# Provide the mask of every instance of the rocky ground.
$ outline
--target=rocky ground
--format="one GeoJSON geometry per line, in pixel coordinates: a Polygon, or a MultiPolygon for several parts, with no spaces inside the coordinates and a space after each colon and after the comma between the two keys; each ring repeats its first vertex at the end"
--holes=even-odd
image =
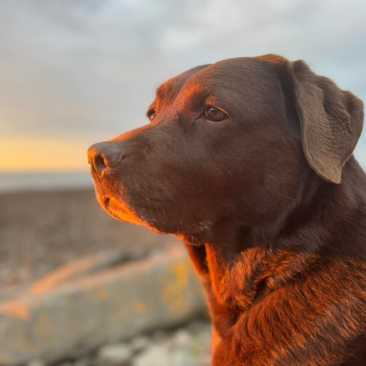
{"type": "MultiPolygon", "coordinates": [[[[80,258],[104,252],[115,253],[118,258],[122,255],[126,260],[139,258],[143,254],[177,245],[182,246],[182,242],[171,236],[155,234],[144,228],[134,225],[121,223],[108,216],[100,207],[96,201],[93,190],[82,189],[78,190],[60,191],[0,193],[0,301],[5,301],[16,296],[31,284],[57,269],[80,258]]],[[[211,335],[209,320],[196,320],[176,330],[164,331],[158,330],[148,335],[139,336],[131,340],[113,344],[105,344],[101,348],[74,358],[66,359],[51,366],[210,366],[210,345],[211,335]]],[[[47,366],[43,360],[34,360],[25,366],[47,366]]]]}
{"type": "Polygon", "coordinates": [[[178,239],[172,236],[156,234],[147,229],[140,226],[118,222],[103,211],[97,202],[93,189],[82,189],[78,190],[26,192],[0,193],[0,300],[10,296],[17,287],[24,287],[70,261],[86,255],[91,255],[103,250],[121,251],[126,257],[138,255],[138,252],[160,249],[169,244],[183,245],[178,239]]]}
{"type": "MultiPolygon", "coordinates": [[[[170,331],[157,331],[150,335],[140,336],[129,341],[105,345],[91,354],[83,356],[77,359],[65,360],[52,366],[210,366],[210,354],[211,332],[210,324],[208,320],[196,320],[181,328],[170,331]]],[[[40,360],[34,360],[26,366],[47,366],[40,360]]]]}

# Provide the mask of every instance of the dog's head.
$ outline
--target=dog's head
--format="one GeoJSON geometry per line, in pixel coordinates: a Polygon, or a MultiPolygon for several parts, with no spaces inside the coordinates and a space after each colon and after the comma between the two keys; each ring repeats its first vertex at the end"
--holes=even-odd
{"type": "Polygon", "coordinates": [[[155,100],[148,109],[149,124],[108,141],[94,145],[88,151],[99,202],[107,212],[120,220],[142,224],[159,232],[176,234],[193,243],[207,242],[217,229],[239,221],[249,225],[257,225],[280,215],[298,201],[308,179],[316,174],[327,182],[340,184],[342,168],[354,149],[362,130],[363,114],[363,103],[351,93],[342,91],[329,79],[315,75],[303,61],[290,62],[279,56],[267,55],[256,58],[238,58],[194,68],[164,83],[157,91],[155,100]]]}

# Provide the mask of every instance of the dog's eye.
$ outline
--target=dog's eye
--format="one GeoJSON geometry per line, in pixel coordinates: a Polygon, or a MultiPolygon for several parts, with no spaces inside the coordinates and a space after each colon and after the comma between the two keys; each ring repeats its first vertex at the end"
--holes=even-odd
{"type": "Polygon", "coordinates": [[[156,112],[154,109],[152,109],[147,112],[147,116],[151,121],[156,118],[157,113],[156,112]]]}
{"type": "Polygon", "coordinates": [[[205,118],[211,121],[215,122],[219,122],[223,120],[228,117],[227,116],[226,113],[219,109],[214,107],[209,107],[205,112],[204,114],[205,118]]]}

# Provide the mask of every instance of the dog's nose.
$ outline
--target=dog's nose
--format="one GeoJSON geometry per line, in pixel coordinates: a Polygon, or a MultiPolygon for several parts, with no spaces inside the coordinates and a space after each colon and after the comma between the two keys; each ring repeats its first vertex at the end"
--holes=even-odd
{"type": "Polygon", "coordinates": [[[113,168],[117,166],[122,160],[123,156],[123,152],[122,148],[119,143],[113,142],[103,142],[92,145],[88,150],[88,160],[89,164],[93,164],[96,169],[101,172],[107,168],[113,168]]]}

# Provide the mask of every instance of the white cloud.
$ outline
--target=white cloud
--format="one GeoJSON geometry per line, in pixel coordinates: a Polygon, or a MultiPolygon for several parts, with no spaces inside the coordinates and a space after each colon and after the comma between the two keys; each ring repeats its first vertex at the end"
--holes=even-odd
{"type": "Polygon", "coordinates": [[[260,0],[256,1],[226,0],[196,0],[182,1],[160,0],[49,0],[0,1],[0,126],[2,138],[18,136],[58,136],[66,140],[70,137],[102,138],[109,137],[146,123],[144,116],[146,107],[154,97],[154,89],[166,79],[191,67],[229,57],[250,56],[271,52],[283,54],[291,59],[306,59],[316,72],[332,77],[342,87],[353,91],[366,100],[366,73],[364,69],[366,54],[364,43],[366,36],[366,2],[359,0],[350,0],[346,2],[303,0],[260,0]]]}

